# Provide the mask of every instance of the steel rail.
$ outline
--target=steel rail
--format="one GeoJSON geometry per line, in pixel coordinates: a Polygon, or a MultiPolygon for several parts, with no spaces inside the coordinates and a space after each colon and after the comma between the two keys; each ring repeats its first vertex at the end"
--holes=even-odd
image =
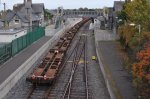
{"type": "Polygon", "coordinates": [[[28,93],[27,94],[26,98],[24,99],[29,99],[33,93],[36,87],[35,85],[32,85],[28,93]]]}
{"type": "Polygon", "coordinates": [[[88,78],[87,65],[87,35],[85,35],[85,42],[86,42],[84,50],[84,69],[85,75],[85,79],[86,85],[85,83],[86,91],[86,99],[89,99],[89,95],[88,82],[88,78]]]}
{"type": "Polygon", "coordinates": [[[74,60],[72,65],[73,69],[72,67],[70,78],[65,90],[64,95],[63,93],[62,99],[64,99],[66,95],[67,97],[68,95],[68,99],[70,99],[71,88],[72,86],[73,77],[79,62],[80,57],[81,58],[85,44],[83,44],[80,52],[77,56],[78,57],[74,57],[74,60]],[[78,59],[78,60],[77,61],[77,59],[78,59]]]}
{"type": "MultiPolygon", "coordinates": [[[[75,52],[76,49],[79,45],[79,41],[80,43],[81,38],[78,39],[80,40],[76,43],[74,48],[73,49],[73,50],[72,49],[69,53],[68,51],[69,55],[65,60],[60,69],[58,72],[58,75],[57,73],[56,78],[53,83],[55,83],[56,80],[59,75],[60,75],[68,61],[71,57],[73,54],[73,52],[75,52]]],[[[50,87],[45,94],[43,99],[48,99],[51,89],[51,87],[50,87]]]]}

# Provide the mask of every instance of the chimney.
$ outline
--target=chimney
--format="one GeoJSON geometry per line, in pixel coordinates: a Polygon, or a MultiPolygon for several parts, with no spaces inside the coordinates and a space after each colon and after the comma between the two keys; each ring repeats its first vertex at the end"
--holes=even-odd
{"type": "Polygon", "coordinates": [[[18,10],[18,6],[16,5],[13,6],[13,11],[17,12],[18,10]]]}
{"type": "Polygon", "coordinates": [[[32,0],[27,0],[28,3],[29,1],[32,5],[32,0]]]}
{"type": "Polygon", "coordinates": [[[24,0],[24,4],[26,4],[26,0],[24,0]]]}

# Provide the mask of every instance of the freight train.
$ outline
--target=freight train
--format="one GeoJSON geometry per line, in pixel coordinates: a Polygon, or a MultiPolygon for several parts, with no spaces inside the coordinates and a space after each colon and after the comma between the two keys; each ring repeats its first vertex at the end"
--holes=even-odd
{"type": "Polygon", "coordinates": [[[75,25],[63,35],[64,36],[60,38],[57,43],[53,48],[48,51],[47,55],[43,58],[41,62],[37,67],[26,79],[28,81],[35,84],[51,84],[54,80],[55,79],[60,67],[61,67],[62,62],[66,52],[68,48],[71,43],[71,42],[75,35],[83,24],[87,22],[90,19],[86,18],[82,18],[84,19],[75,25]]]}

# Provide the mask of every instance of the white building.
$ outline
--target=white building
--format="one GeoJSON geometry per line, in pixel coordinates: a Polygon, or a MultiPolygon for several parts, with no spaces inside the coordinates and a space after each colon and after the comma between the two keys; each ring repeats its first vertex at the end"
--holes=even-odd
{"type": "Polygon", "coordinates": [[[16,39],[17,38],[21,37],[22,36],[27,34],[27,29],[23,29],[15,30],[12,29],[8,30],[0,30],[0,43],[9,43],[16,39]]]}

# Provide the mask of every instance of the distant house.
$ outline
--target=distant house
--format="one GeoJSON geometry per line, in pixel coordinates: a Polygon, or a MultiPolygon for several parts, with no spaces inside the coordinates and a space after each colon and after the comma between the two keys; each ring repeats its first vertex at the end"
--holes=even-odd
{"type": "Polygon", "coordinates": [[[24,27],[36,25],[36,26],[43,25],[44,23],[44,12],[45,6],[44,8],[44,3],[32,3],[32,0],[24,0],[24,3],[20,4],[15,4],[13,7],[13,11],[11,11],[7,12],[5,19],[4,17],[2,21],[7,23],[10,28],[13,28],[24,27]]]}
{"type": "Polygon", "coordinates": [[[123,8],[123,6],[125,2],[123,1],[114,1],[114,11],[121,11],[123,8]]]}
{"type": "Polygon", "coordinates": [[[117,12],[122,11],[124,3],[126,2],[124,1],[114,1],[114,7],[113,8],[114,12],[113,16],[116,17],[117,17],[117,12]]]}
{"type": "Polygon", "coordinates": [[[119,12],[123,10],[123,6],[125,2],[126,1],[114,1],[113,14],[113,22],[115,27],[116,27],[118,19],[117,12],[119,12]]]}

